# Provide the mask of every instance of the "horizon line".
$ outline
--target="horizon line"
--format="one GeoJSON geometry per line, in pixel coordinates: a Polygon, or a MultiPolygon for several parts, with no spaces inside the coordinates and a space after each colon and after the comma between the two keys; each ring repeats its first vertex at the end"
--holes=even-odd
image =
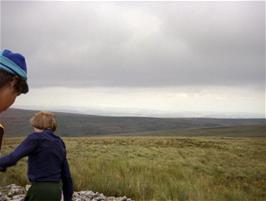
{"type": "Polygon", "coordinates": [[[60,109],[43,109],[45,108],[41,109],[32,108],[28,107],[29,108],[16,107],[12,107],[8,110],[13,109],[19,110],[34,111],[46,111],[58,113],[74,114],[81,115],[93,116],[110,117],[134,117],[139,118],[137,117],[148,118],[187,118],[185,119],[193,118],[197,118],[224,119],[265,119],[266,121],[266,117],[264,114],[264,117],[257,114],[248,114],[250,113],[236,114],[223,114],[219,113],[213,114],[207,114],[203,115],[203,114],[199,112],[195,112],[194,116],[193,114],[192,116],[191,112],[187,112],[187,114],[184,113],[186,112],[182,112],[181,111],[182,115],[172,114],[168,113],[168,116],[166,112],[165,115],[161,114],[149,114],[127,114],[119,113],[115,114],[116,112],[108,112],[104,113],[99,111],[99,113],[96,113],[82,112],[78,110],[74,110],[60,109]],[[243,115],[248,115],[244,118],[243,115]],[[255,115],[253,116],[248,116],[250,115],[255,115]]]}

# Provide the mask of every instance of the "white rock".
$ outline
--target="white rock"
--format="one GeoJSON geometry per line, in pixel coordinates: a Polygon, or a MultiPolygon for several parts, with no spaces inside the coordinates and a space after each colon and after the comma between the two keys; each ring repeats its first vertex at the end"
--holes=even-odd
{"type": "MultiPolygon", "coordinates": [[[[113,196],[107,197],[102,193],[96,192],[95,194],[93,191],[87,190],[89,191],[84,191],[74,192],[72,201],[135,201],[131,199],[126,197],[127,196],[119,197],[115,197],[113,196]]],[[[4,187],[0,187],[0,201],[23,201],[24,198],[27,190],[30,188],[30,185],[26,185],[26,187],[25,188],[20,186],[14,185],[16,184],[12,184],[4,187]]]]}

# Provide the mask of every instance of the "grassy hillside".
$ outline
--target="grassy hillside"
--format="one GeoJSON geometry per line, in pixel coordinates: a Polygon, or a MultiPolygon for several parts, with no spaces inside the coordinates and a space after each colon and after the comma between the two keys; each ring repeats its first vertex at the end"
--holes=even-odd
{"type": "Polygon", "coordinates": [[[137,133],[134,135],[145,136],[214,136],[235,137],[266,137],[266,125],[260,124],[262,125],[253,125],[233,126],[216,127],[204,128],[194,128],[190,129],[190,128],[186,129],[170,130],[150,132],[143,132],[137,133]]]}
{"type": "MultiPolygon", "coordinates": [[[[87,115],[63,113],[55,113],[59,124],[58,135],[65,136],[89,136],[121,134],[134,135],[139,135],[147,133],[160,133],[160,135],[164,135],[167,133],[179,135],[195,135],[207,133],[209,136],[210,132],[206,129],[213,129],[212,132],[216,134],[223,134],[224,130],[220,130],[220,128],[225,129],[232,127],[250,126],[250,129],[257,129],[258,126],[265,126],[265,119],[222,119],[200,118],[161,118],[139,117],[117,117],[101,116],[87,115]]],[[[12,137],[17,136],[24,136],[31,132],[31,128],[29,124],[29,120],[36,111],[12,109],[0,115],[0,121],[6,126],[6,136],[12,137]]],[[[247,132],[254,136],[258,132],[247,132]]]]}
{"type": "MultiPolygon", "coordinates": [[[[151,136],[127,137],[111,136],[109,137],[100,137],[64,138],[67,146],[69,160],[74,182],[75,190],[83,190],[88,189],[110,195],[121,196],[126,195],[138,201],[170,201],[266,201],[266,137],[257,138],[201,137],[167,137],[151,136]]],[[[26,173],[26,161],[24,158],[16,167],[12,167],[5,173],[0,173],[0,185],[4,185],[12,183],[23,185],[27,184],[26,173]]],[[[21,140],[21,138],[11,139],[6,138],[3,146],[4,153],[9,153],[21,140]]]]}

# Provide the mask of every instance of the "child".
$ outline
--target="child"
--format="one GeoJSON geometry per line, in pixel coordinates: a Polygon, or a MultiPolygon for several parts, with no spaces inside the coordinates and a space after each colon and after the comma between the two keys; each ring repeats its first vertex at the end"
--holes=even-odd
{"type": "Polygon", "coordinates": [[[53,133],[57,129],[57,124],[54,115],[48,112],[38,112],[32,117],[30,121],[33,128],[34,132],[28,135],[26,139],[10,154],[4,157],[0,158],[0,167],[5,168],[15,165],[17,161],[26,156],[28,156],[28,176],[29,180],[32,184],[25,197],[25,201],[61,201],[61,181],[65,201],[72,201],[73,187],[71,175],[66,156],[65,144],[61,138],[53,133]]]}
{"type": "Polygon", "coordinates": [[[28,91],[27,78],[27,68],[25,59],[22,55],[18,53],[14,53],[9,50],[3,50],[5,51],[0,51],[0,113],[2,112],[11,106],[14,102],[17,96],[18,96],[22,93],[27,93],[28,91]]]}

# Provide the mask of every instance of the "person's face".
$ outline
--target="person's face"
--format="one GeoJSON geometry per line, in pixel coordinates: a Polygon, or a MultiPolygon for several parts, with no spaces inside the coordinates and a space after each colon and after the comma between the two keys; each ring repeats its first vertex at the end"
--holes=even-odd
{"type": "Polygon", "coordinates": [[[14,85],[15,84],[13,81],[11,82],[5,86],[1,88],[0,89],[0,112],[2,112],[8,109],[15,101],[16,97],[20,95],[20,93],[19,93],[15,90],[14,85]]]}

